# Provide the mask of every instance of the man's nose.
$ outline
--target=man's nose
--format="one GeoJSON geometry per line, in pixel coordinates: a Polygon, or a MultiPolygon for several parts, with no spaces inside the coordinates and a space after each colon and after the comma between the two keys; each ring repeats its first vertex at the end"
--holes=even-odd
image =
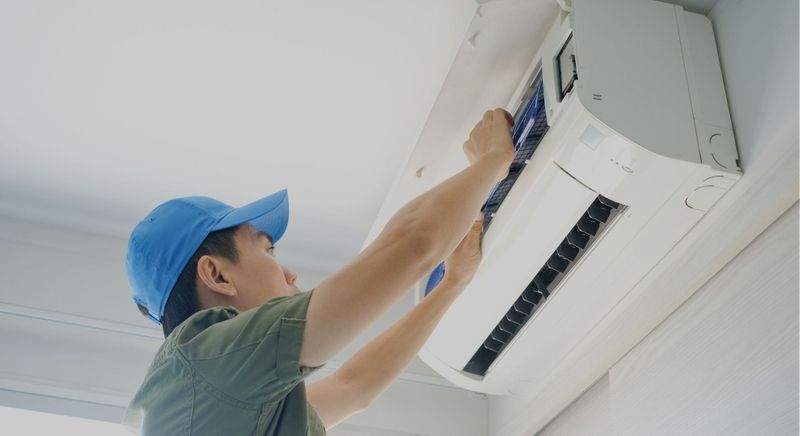
{"type": "Polygon", "coordinates": [[[297,279],[297,274],[292,270],[284,266],[282,266],[282,267],[287,284],[294,285],[297,279]]]}

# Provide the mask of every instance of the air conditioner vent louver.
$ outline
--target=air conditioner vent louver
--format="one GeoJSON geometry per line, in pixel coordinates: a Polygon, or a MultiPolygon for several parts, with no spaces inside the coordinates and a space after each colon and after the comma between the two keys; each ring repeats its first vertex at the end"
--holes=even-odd
{"type": "Polygon", "coordinates": [[[603,230],[624,207],[613,201],[602,196],[598,196],[545,263],[499,322],[463,369],[466,372],[483,376],[494,361],[536,311],[550,296],[552,291],[575,263],[597,238],[603,230]]]}

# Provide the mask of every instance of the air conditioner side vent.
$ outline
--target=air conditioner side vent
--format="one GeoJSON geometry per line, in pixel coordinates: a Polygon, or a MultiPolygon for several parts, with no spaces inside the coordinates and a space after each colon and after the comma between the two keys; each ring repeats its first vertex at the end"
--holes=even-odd
{"type": "Polygon", "coordinates": [[[516,335],[550,296],[565,276],[603,231],[625,207],[602,196],[598,196],[592,203],[512,305],[462,370],[472,374],[483,376],[492,364],[516,335]]]}

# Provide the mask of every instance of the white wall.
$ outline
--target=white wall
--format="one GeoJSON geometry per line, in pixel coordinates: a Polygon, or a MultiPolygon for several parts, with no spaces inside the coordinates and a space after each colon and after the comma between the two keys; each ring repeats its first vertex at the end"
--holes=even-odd
{"type": "Polygon", "coordinates": [[[541,432],[541,436],[589,434],[598,435],[796,435],[798,431],[798,229],[798,208],[796,204],[653,332],[610,369],[609,373],[570,406],[541,432]]]}
{"type": "Polygon", "coordinates": [[[0,404],[109,420],[119,420],[123,408],[138,385],[162,340],[160,328],[142,318],[131,301],[124,274],[125,240],[71,231],[0,216],[0,309],[0,349],[4,350],[4,357],[0,361],[0,404]]]}
{"type": "MultiPolygon", "coordinates": [[[[547,385],[535,392],[521,389],[517,395],[490,398],[490,428],[492,434],[507,436],[528,436],[540,430],[614,366],[621,352],[631,349],[646,337],[633,332],[632,326],[639,328],[646,323],[651,332],[677,307],[699,289],[791,206],[798,199],[798,5],[796,0],[719,0],[709,15],[714,25],[733,123],[744,172],[742,179],[665,258],[639,286],[649,292],[632,292],[618,307],[618,315],[613,319],[605,320],[572,351],[567,361],[549,375],[547,385]],[[592,362],[590,370],[569,362],[592,362]],[[661,309],[670,306],[674,308],[667,312],[661,309]]],[[[569,414],[583,416],[581,405],[589,407],[585,397],[569,414]]],[[[590,396],[602,396],[602,385],[591,392],[590,396]]],[[[714,377],[725,377],[724,369],[717,368],[714,377]]],[[[649,376],[656,380],[663,375],[654,372],[649,376]]]]}

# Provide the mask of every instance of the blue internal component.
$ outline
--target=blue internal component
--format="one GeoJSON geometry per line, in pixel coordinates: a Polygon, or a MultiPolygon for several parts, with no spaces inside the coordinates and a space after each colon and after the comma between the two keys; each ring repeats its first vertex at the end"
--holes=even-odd
{"type": "Polygon", "coordinates": [[[445,263],[443,262],[436,267],[430,275],[426,286],[424,295],[426,296],[440,283],[444,276],[445,272],[445,263]]]}
{"type": "MultiPolygon", "coordinates": [[[[533,82],[530,88],[535,90],[516,120],[511,132],[515,147],[515,157],[510,166],[508,176],[494,186],[481,209],[484,213],[484,232],[487,230],[497,211],[547,131],[549,127],[547,123],[542,79],[540,73],[533,82]]],[[[444,261],[433,270],[426,285],[425,295],[429,294],[441,281],[444,276],[445,270],[444,261]]]]}
{"type": "Polygon", "coordinates": [[[549,127],[547,123],[542,80],[539,75],[531,87],[535,89],[534,93],[512,128],[512,137],[514,141],[516,153],[509,170],[508,176],[494,186],[482,208],[484,215],[484,232],[488,228],[497,211],[547,131],[549,127]]]}

